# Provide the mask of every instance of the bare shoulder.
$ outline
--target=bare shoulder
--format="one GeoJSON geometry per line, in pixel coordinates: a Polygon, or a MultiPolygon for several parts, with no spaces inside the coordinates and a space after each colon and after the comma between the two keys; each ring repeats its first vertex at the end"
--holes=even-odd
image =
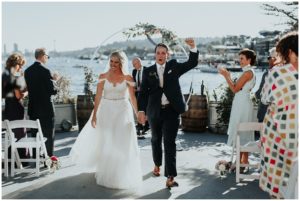
{"type": "Polygon", "coordinates": [[[134,80],[132,76],[130,75],[125,75],[125,80],[127,81],[134,82],[134,80]]]}
{"type": "Polygon", "coordinates": [[[253,71],[251,70],[244,72],[243,77],[248,78],[246,79],[251,79],[253,76],[253,71]]]}
{"type": "Polygon", "coordinates": [[[107,78],[107,73],[104,73],[99,75],[99,79],[103,79],[107,78]]]}

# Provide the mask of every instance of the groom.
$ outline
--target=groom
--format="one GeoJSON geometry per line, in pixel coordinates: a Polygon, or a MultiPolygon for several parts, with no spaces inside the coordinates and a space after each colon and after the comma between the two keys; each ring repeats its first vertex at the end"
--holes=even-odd
{"type": "Polygon", "coordinates": [[[141,88],[138,99],[138,120],[141,124],[145,124],[146,119],[148,119],[152,133],[152,139],[151,137],[153,159],[155,166],[153,172],[154,176],[160,176],[160,167],[162,164],[162,137],[164,141],[165,163],[165,175],[167,178],[166,185],[168,188],[179,185],[173,178],[177,176],[176,163],[176,146],[175,142],[179,125],[180,114],[186,111],[186,106],[179,82],[180,76],[198,65],[198,53],[194,40],[188,37],[185,41],[190,49],[189,60],[183,63],[179,63],[175,60],[167,61],[169,54],[169,47],[162,43],[157,44],[155,48],[155,64],[145,69],[143,73],[141,88]],[[144,114],[146,110],[148,114],[144,114]]]}

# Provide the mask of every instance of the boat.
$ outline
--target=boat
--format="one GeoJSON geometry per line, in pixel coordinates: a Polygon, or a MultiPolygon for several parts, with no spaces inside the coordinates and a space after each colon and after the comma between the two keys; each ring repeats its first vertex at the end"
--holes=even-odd
{"type": "Polygon", "coordinates": [[[196,67],[202,72],[209,73],[218,73],[218,70],[215,65],[207,64],[200,64],[196,67]]]}
{"type": "Polygon", "coordinates": [[[234,61],[227,61],[224,67],[229,71],[234,72],[240,72],[242,71],[242,67],[241,69],[240,65],[236,64],[236,62],[234,61]]]}
{"type": "Polygon", "coordinates": [[[76,68],[84,68],[85,66],[86,65],[81,65],[77,64],[71,67],[76,68]]]}
{"type": "Polygon", "coordinates": [[[182,63],[187,61],[189,57],[188,58],[188,54],[187,56],[184,52],[177,52],[179,53],[174,53],[171,58],[174,59],[178,60],[177,61],[177,62],[182,63]]]}

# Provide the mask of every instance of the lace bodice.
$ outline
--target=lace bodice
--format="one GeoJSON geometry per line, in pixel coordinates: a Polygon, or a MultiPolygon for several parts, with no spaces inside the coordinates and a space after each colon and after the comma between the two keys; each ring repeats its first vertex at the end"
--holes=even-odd
{"type": "Polygon", "coordinates": [[[136,85],[134,84],[136,83],[125,80],[121,81],[123,82],[117,83],[115,84],[110,82],[106,79],[99,79],[99,82],[105,81],[104,86],[102,98],[112,100],[127,99],[128,97],[128,85],[132,86],[136,85]]]}

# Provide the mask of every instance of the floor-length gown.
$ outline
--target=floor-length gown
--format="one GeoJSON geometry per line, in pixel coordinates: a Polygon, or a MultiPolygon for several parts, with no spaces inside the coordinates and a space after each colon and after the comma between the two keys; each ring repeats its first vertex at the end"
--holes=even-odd
{"type": "MultiPolygon", "coordinates": [[[[236,143],[237,127],[239,123],[244,122],[250,122],[254,120],[252,120],[253,114],[253,104],[250,98],[250,95],[251,89],[255,86],[256,80],[255,74],[252,66],[247,66],[243,68],[242,68],[244,72],[248,71],[252,71],[253,75],[252,79],[246,82],[245,84],[239,92],[235,93],[234,100],[233,98],[232,108],[230,116],[228,131],[228,139],[227,144],[230,146],[234,146],[235,148],[236,143]]],[[[244,134],[240,136],[241,145],[243,145],[249,142],[250,141],[254,141],[254,133],[252,132],[242,132],[246,134],[244,134]]]]}
{"type": "Polygon", "coordinates": [[[103,79],[99,81],[104,81],[104,90],[96,116],[97,116],[96,128],[91,127],[91,117],[80,133],[71,151],[71,156],[74,162],[79,166],[86,167],[95,171],[95,175],[97,184],[105,187],[117,189],[132,189],[140,186],[142,181],[142,176],[140,158],[136,135],[135,125],[133,115],[133,110],[128,98],[128,85],[132,83],[125,80],[120,83],[115,84],[103,79]]]}

